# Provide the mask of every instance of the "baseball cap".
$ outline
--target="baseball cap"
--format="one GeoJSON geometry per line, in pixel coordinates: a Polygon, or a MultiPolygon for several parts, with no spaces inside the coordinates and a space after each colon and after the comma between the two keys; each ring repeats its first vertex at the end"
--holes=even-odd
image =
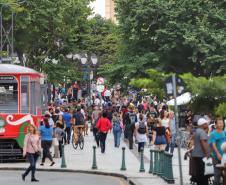
{"type": "Polygon", "coordinates": [[[202,118],[200,118],[197,123],[199,127],[200,126],[201,126],[208,122],[206,119],[202,118]]]}

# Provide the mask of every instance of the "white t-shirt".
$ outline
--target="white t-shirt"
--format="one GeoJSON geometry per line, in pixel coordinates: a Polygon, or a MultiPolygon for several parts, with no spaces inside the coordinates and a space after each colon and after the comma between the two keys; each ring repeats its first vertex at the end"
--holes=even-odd
{"type": "Polygon", "coordinates": [[[94,102],[97,106],[100,102],[100,101],[97,97],[94,102]]]}
{"type": "Polygon", "coordinates": [[[169,127],[169,119],[164,120],[163,118],[162,120],[162,126],[167,127],[165,128],[169,127]]]}
{"type": "Polygon", "coordinates": [[[106,90],[104,94],[104,96],[109,96],[110,97],[111,96],[111,92],[108,90],[106,90]]]}
{"type": "MultiPolygon", "coordinates": [[[[137,134],[137,138],[138,142],[147,142],[147,137],[146,133],[144,134],[140,134],[138,131],[137,134]]],[[[138,121],[135,125],[135,127],[139,127],[139,123],[138,121]]],[[[144,123],[146,127],[147,123],[147,122],[144,123]]]]}

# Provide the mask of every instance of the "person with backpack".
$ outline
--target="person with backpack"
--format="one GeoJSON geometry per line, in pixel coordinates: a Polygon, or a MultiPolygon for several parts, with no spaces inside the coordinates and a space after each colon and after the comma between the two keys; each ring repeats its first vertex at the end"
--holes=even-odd
{"type": "Polygon", "coordinates": [[[107,113],[107,118],[110,122],[111,124],[112,122],[112,120],[114,111],[111,107],[111,103],[108,103],[108,107],[105,109],[106,115],[107,113]]]}
{"type": "Polygon", "coordinates": [[[144,116],[141,114],[140,113],[139,119],[138,123],[137,121],[135,125],[136,127],[136,132],[135,136],[136,140],[138,143],[138,148],[139,158],[140,156],[141,148],[145,149],[144,148],[144,145],[147,141],[148,143],[148,133],[149,133],[148,129],[147,122],[144,122],[143,120],[144,116]]]}
{"type": "Polygon", "coordinates": [[[61,123],[59,122],[57,122],[56,125],[56,127],[54,131],[54,136],[55,138],[57,134],[58,135],[59,149],[60,155],[60,159],[62,156],[62,147],[61,147],[63,143],[63,139],[66,135],[65,131],[64,130],[59,127],[61,127],[61,123]]]}
{"type": "Polygon", "coordinates": [[[133,149],[133,134],[135,126],[136,121],[137,123],[137,118],[135,112],[134,112],[132,107],[130,106],[128,107],[128,111],[125,115],[123,119],[123,123],[126,129],[128,135],[129,143],[129,149],[133,149]]]}
{"type": "Polygon", "coordinates": [[[119,149],[120,143],[120,138],[122,133],[123,125],[121,121],[121,119],[118,113],[116,111],[113,115],[113,121],[112,125],[113,129],[114,139],[115,147],[118,147],[119,149]]]}

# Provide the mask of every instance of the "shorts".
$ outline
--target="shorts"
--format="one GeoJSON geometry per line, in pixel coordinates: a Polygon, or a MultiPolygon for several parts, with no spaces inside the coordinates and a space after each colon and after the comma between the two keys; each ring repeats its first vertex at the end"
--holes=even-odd
{"type": "Polygon", "coordinates": [[[163,145],[167,145],[167,142],[165,136],[163,136],[157,135],[155,141],[154,145],[157,146],[163,145]]]}

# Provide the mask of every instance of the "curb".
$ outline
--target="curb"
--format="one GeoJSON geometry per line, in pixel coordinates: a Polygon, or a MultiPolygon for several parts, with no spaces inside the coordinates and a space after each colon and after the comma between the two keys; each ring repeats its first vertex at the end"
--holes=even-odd
{"type": "MultiPolygon", "coordinates": [[[[80,173],[96,175],[111,176],[121,178],[125,180],[131,185],[140,185],[134,178],[130,178],[125,175],[116,173],[105,172],[84,170],[80,170],[66,169],[51,169],[51,172],[63,172],[76,173],[80,173]]],[[[0,167],[0,171],[6,170],[11,171],[24,171],[28,168],[20,167],[0,167]]],[[[36,172],[37,171],[45,172],[44,171],[50,172],[50,169],[46,169],[36,168],[36,172]]]]}

